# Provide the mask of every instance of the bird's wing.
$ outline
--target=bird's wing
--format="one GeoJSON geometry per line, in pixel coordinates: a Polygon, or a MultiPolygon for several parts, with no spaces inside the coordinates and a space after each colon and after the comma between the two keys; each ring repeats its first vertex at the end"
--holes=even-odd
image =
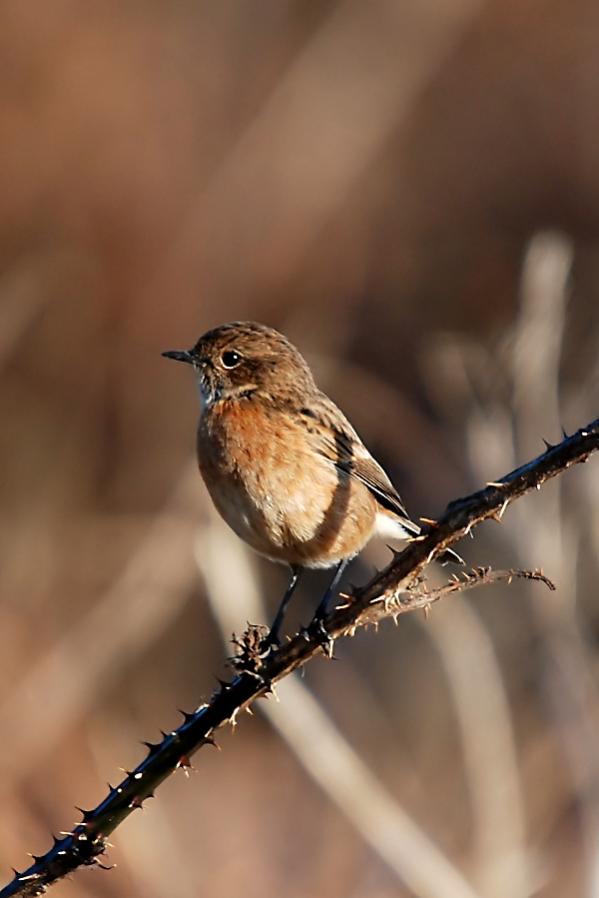
{"type": "Polygon", "coordinates": [[[414,535],[420,534],[420,527],[410,519],[401,498],[385,472],[369,452],[352,426],[327,396],[321,393],[318,402],[309,409],[302,410],[306,415],[308,427],[318,452],[342,471],[363,483],[383,508],[397,517],[406,531],[414,535]]]}
{"type": "MultiPolygon", "coordinates": [[[[299,409],[300,414],[305,417],[305,425],[311,438],[313,448],[339,470],[355,478],[365,485],[376,499],[382,508],[392,513],[407,533],[414,536],[421,534],[421,527],[410,518],[397,491],[383,469],[369,452],[347,419],[327,396],[321,393],[309,407],[299,409]]],[[[443,564],[448,562],[464,564],[463,559],[449,547],[438,556],[437,561],[443,564]]]]}
{"type": "Polygon", "coordinates": [[[406,531],[413,535],[419,535],[420,527],[410,519],[401,498],[381,466],[371,457],[371,456],[354,458],[345,465],[338,465],[342,470],[346,469],[353,476],[364,484],[374,496],[383,509],[387,510],[397,517],[406,531]]]}

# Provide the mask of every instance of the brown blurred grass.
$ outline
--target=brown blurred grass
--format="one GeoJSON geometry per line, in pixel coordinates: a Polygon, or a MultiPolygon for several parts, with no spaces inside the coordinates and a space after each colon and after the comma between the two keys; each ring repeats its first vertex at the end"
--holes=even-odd
{"type": "MultiPolygon", "coordinates": [[[[237,3],[56,3],[34,7],[12,0],[1,9],[3,156],[0,172],[0,458],[2,477],[0,590],[1,866],[24,866],[24,852],[45,850],[49,831],[69,827],[73,804],[91,805],[103,796],[102,783],[139,758],[135,740],[150,737],[210,691],[224,654],[193,560],[194,536],[209,518],[205,494],[191,464],[195,396],[191,383],[159,359],[159,350],[187,342],[218,321],[248,316],[281,327],[305,351],[328,389],[392,473],[413,513],[434,514],[450,499],[498,475],[560,434],[596,415],[599,377],[597,98],[596,9],[586,2],[394,4],[264,2],[259,9],[237,3]],[[536,238],[548,225],[568,235],[536,238]]],[[[309,671],[305,683],[394,800],[485,895],[592,895],[598,875],[596,590],[599,541],[599,476],[590,465],[510,510],[501,529],[489,524],[464,549],[469,561],[543,565],[559,587],[554,599],[517,585],[434,614],[432,626],[414,618],[343,647],[344,677],[326,664],[309,671]]],[[[117,833],[112,874],[86,872],[57,887],[66,895],[213,894],[383,896],[409,893],[262,721],[248,718],[219,754],[202,751],[196,776],[167,783],[147,811],[117,833]]],[[[251,580],[274,606],[282,573],[256,560],[251,580]]],[[[317,576],[304,591],[304,611],[320,588],[317,576]]],[[[386,552],[373,546],[362,565],[379,562],[386,552]]]]}

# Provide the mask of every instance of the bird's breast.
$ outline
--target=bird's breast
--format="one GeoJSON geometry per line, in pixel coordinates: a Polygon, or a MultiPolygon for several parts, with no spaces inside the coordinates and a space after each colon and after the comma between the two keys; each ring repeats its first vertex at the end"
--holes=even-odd
{"type": "Polygon", "coordinates": [[[366,488],[317,451],[303,420],[289,411],[263,405],[249,399],[218,403],[203,414],[198,431],[198,456],[201,473],[217,509],[234,531],[259,552],[275,560],[315,567],[332,565],[342,558],[356,554],[370,538],[375,526],[376,503],[366,488]]]}

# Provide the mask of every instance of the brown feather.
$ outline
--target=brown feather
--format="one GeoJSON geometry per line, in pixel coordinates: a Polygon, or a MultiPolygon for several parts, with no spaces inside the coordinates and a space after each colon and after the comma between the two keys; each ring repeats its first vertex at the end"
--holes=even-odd
{"type": "Polygon", "coordinates": [[[382,508],[397,518],[407,532],[416,535],[420,532],[420,526],[411,520],[399,495],[385,471],[372,456],[353,427],[337,407],[325,394],[318,392],[304,413],[309,413],[316,450],[335,465],[340,470],[364,484],[382,508]]]}

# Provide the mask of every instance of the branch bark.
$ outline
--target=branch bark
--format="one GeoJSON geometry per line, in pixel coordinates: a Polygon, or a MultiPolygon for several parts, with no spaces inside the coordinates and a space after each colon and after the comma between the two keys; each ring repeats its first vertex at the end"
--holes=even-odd
{"type": "Polygon", "coordinates": [[[145,759],[92,810],[81,810],[82,822],[61,839],[55,837],[53,846],[22,873],[15,872],[14,879],[0,891],[0,898],[42,895],[52,883],[81,866],[99,864],[107,845],[106,838],[178,768],[190,766],[190,758],[202,745],[214,742],[213,733],[226,723],[234,723],[239,712],[258,698],[272,692],[276,682],[331,647],[336,639],[354,634],[356,629],[419,608],[424,608],[450,594],[500,580],[522,577],[536,579],[553,588],[553,584],[539,571],[493,571],[483,567],[453,578],[443,587],[429,592],[423,584],[422,574],[427,565],[446,548],[470,532],[474,526],[489,518],[500,521],[509,503],[574,465],[585,461],[599,446],[599,418],[554,446],[549,445],[543,454],[472,495],[450,503],[439,521],[429,522],[423,535],[412,541],[387,567],[365,586],[354,590],[328,618],[321,634],[309,626],[276,650],[263,651],[263,628],[250,626],[236,643],[237,651],[231,663],[236,673],[232,682],[222,682],[208,703],[189,713],[183,712],[183,723],[156,744],[146,743],[148,751],[145,759]]]}

